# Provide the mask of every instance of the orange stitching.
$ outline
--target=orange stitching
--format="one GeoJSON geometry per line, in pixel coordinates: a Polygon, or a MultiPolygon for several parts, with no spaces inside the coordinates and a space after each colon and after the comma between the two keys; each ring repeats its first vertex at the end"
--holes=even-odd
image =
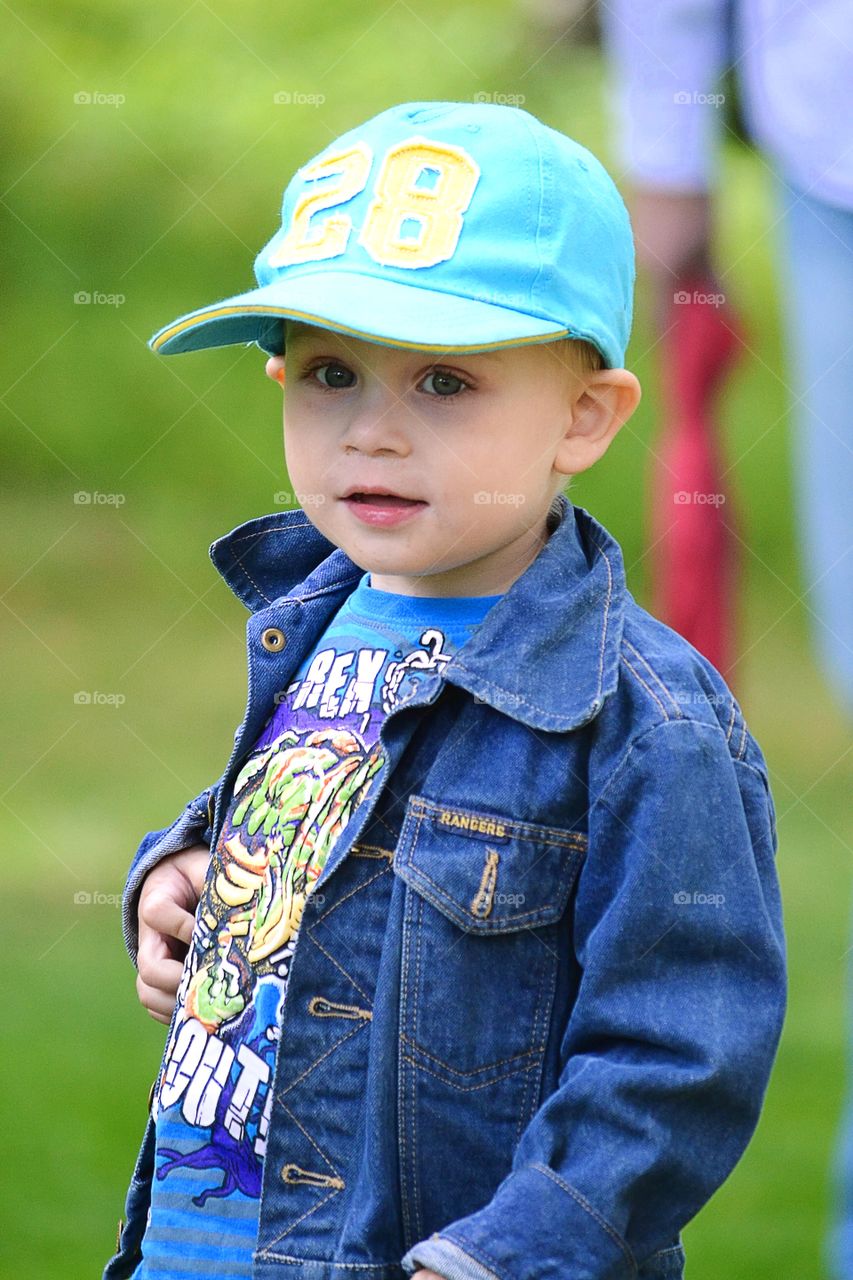
{"type": "Polygon", "coordinates": [[[675,714],[676,718],[681,718],[683,714],[677,699],[673,696],[671,691],[642,653],[628,640],[624,639],[623,641],[625,648],[630,649],[643,664],[652,678],[663,692],[669,699],[675,709],[675,714]]]}
{"type": "Polygon", "coordinates": [[[342,1034],[337,1041],[332,1044],[316,1059],[312,1062],[293,1080],[279,1093],[275,1094],[275,1099],[284,1105],[283,1098],[292,1090],[321,1063],[350,1038],[359,1033],[364,1023],[361,1024],[342,1034]]]}
{"type": "MultiPolygon", "coordinates": [[[[417,1236],[412,1229],[409,1183],[408,1173],[411,1167],[408,1130],[410,1118],[415,1112],[415,1082],[414,1073],[407,1073],[401,1069],[397,1077],[398,1109],[400,1117],[399,1133],[401,1177],[401,1204],[404,1227],[407,1239],[416,1240],[417,1236]]],[[[404,910],[401,965],[400,1018],[401,1026],[409,1026],[409,1009],[412,980],[412,945],[414,928],[408,923],[404,910]]],[[[409,821],[408,816],[404,821],[404,828],[409,821]]],[[[417,912],[417,905],[413,903],[414,911],[417,912]]],[[[401,1041],[406,1033],[401,1032],[401,1041]]],[[[401,1062],[406,1060],[401,1053],[401,1062]]]]}
{"type": "Polygon", "coordinates": [[[476,894],[470,903],[472,913],[480,918],[486,917],[490,914],[493,904],[499,855],[497,851],[487,847],[486,856],[480,884],[476,894]]]}
{"type": "Polygon", "coordinates": [[[282,1180],[291,1184],[306,1184],[314,1186],[333,1186],[343,1190],[345,1183],[341,1178],[302,1169],[298,1165],[290,1163],[283,1166],[281,1173],[282,1180]]]}
{"type": "Polygon", "coordinates": [[[535,1076],[531,1073],[524,1082],[525,1089],[524,1106],[519,1115],[515,1141],[517,1146],[525,1124],[530,1117],[526,1117],[527,1097],[529,1089],[533,1090],[534,1110],[544,1068],[548,1029],[553,1008],[557,982],[557,964],[542,965],[542,977],[537,997],[537,1002],[532,1031],[534,1039],[540,1036],[544,1037],[540,1046],[539,1067],[535,1076]]]}
{"type": "MultiPolygon", "coordinates": [[[[487,1088],[513,1076],[539,1070],[539,1062],[532,1062],[528,1066],[520,1067],[495,1079],[472,1085],[461,1085],[441,1075],[413,1058],[407,1052],[401,1052],[401,1060],[408,1063],[419,1071],[427,1074],[440,1081],[448,1087],[460,1092],[470,1092],[487,1088]]],[[[414,1080],[414,1071],[412,1075],[414,1080]]]]}
{"type": "MultiPolygon", "coordinates": [[[[270,1241],[270,1248],[274,1247],[299,1225],[304,1219],[319,1211],[322,1206],[334,1198],[338,1193],[338,1189],[333,1187],[327,1196],[320,1199],[312,1206],[308,1208],[302,1213],[274,1240],[270,1241]]],[[[311,1143],[320,1156],[333,1167],[331,1163],[312,1136],[299,1121],[293,1112],[282,1101],[281,1105],[289,1117],[311,1143]]]]}
{"type": "Polygon", "coordinates": [[[369,996],[352,974],[348,972],[331,952],[326,949],[323,945],[313,934],[310,927],[307,935],[313,945],[325,955],[335,967],[343,976],[363,997],[368,1002],[369,996]]]}
{"type": "Polygon", "coordinates": [[[621,660],[623,664],[632,674],[637,681],[646,691],[650,697],[655,703],[663,716],[665,721],[669,722],[673,718],[668,714],[667,710],[661,700],[650,686],[646,682],[624,654],[623,653],[621,660]]]}
{"type": "MultiPolygon", "coordinates": [[[[427,874],[423,867],[415,864],[413,868],[417,880],[416,891],[436,908],[442,911],[442,904],[459,908],[459,904],[442,883],[435,880],[427,874]],[[432,891],[425,886],[434,886],[432,891]]],[[[508,925],[513,925],[517,928],[525,927],[527,921],[543,912],[552,912],[559,904],[559,899],[555,898],[524,911],[506,912],[498,923],[508,925]]],[[[568,874],[575,875],[575,869],[567,862],[565,870],[561,870],[560,874],[563,878],[568,874]]],[[[546,927],[551,921],[532,921],[530,927],[546,927]]]]}
{"type": "Polygon", "coordinates": [[[293,1122],[300,1130],[312,1145],[322,1159],[332,1167],[334,1167],[333,1163],[322,1149],[314,1138],[302,1124],[294,1113],[284,1102],[279,1099],[283,1108],[293,1122]]]}
{"type": "Polygon", "coordinates": [[[461,1071],[445,1061],[435,1054],[428,1051],[413,1038],[404,1032],[400,1033],[400,1039],[408,1043],[422,1056],[428,1058],[444,1067],[453,1074],[461,1077],[478,1075],[492,1070],[496,1067],[512,1063],[532,1055],[540,1056],[545,1050],[545,1044],[541,1043],[507,1058],[501,1059],[482,1067],[474,1068],[469,1071],[461,1071]]]}
{"type": "Polygon", "coordinates": [[[393,859],[394,851],[386,849],[378,845],[355,843],[350,847],[349,854],[353,856],[359,856],[375,858],[383,857],[389,860],[393,859]]]}
{"type": "Polygon", "coordinates": [[[353,1005],[349,1005],[329,1000],[322,996],[315,994],[308,1003],[308,1011],[316,1016],[323,1017],[331,1017],[338,1016],[356,1018],[372,1019],[372,1011],[353,1005]]]}
{"type": "Polygon", "coordinates": [[[233,558],[236,564],[245,577],[255,589],[260,597],[268,604],[272,604],[273,600],[261,589],[247,569],[241,557],[236,549],[232,549],[233,558]]]}
{"type": "MultiPolygon", "coordinates": [[[[410,1107],[410,1122],[412,1145],[412,1162],[410,1172],[413,1193],[412,1198],[412,1218],[414,1222],[414,1240],[420,1240],[423,1235],[420,1177],[420,1161],[418,1143],[418,1122],[419,1118],[418,1099],[418,1085],[415,1073],[411,1073],[409,1082],[411,1102],[410,1107]]],[[[416,962],[416,980],[415,1028],[419,1022],[418,1009],[421,1004],[423,988],[421,975],[422,955],[425,943],[423,921],[425,910],[423,902],[418,900],[415,930],[416,962]]]]}

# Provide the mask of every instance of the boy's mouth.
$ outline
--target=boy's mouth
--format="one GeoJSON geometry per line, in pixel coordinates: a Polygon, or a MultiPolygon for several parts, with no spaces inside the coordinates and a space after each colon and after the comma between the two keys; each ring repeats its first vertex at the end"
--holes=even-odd
{"type": "Polygon", "coordinates": [[[423,500],[403,496],[386,490],[364,491],[354,488],[347,493],[341,499],[356,516],[363,522],[379,526],[388,526],[407,518],[428,504],[423,500]]]}
{"type": "Polygon", "coordinates": [[[347,497],[346,501],[366,503],[373,505],[383,506],[416,505],[420,504],[421,500],[407,498],[394,494],[367,494],[355,492],[347,497]]]}

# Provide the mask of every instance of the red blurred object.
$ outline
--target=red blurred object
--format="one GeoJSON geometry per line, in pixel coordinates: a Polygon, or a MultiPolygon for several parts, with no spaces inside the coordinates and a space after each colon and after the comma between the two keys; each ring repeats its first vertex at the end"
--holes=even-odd
{"type": "Polygon", "coordinates": [[[653,475],[653,611],[703,653],[725,677],[732,668],[735,636],[737,557],[732,508],[724,487],[714,401],[720,384],[736,360],[741,343],[741,323],[712,279],[687,280],[675,295],[667,319],[663,350],[664,428],[656,448],[657,457],[653,475]]]}

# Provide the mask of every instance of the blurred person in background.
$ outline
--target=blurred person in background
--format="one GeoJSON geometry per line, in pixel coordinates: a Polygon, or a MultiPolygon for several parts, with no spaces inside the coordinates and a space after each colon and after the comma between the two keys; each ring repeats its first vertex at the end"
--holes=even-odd
{"type": "MultiPolygon", "coordinates": [[[[794,421],[792,444],[796,526],[814,645],[824,673],[849,715],[853,715],[853,424],[849,408],[853,393],[853,12],[848,0],[733,0],[607,0],[598,11],[608,60],[622,176],[634,191],[630,202],[639,264],[653,282],[656,327],[663,357],[686,369],[685,395],[709,395],[731,354],[738,327],[720,289],[712,254],[713,200],[719,144],[727,123],[722,111],[721,76],[733,73],[748,135],[773,173],[779,219],[767,231],[776,234],[794,421]]],[[[834,1280],[853,1279],[853,1081],[848,1077],[847,1100],[833,1165],[833,1216],[825,1257],[834,1280]]],[[[655,585],[665,618],[714,660],[729,665],[722,618],[673,618],[663,583],[655,585]]],[[[731,594],[712,587],[732,558],[723,554],[719,565],[693,558],[692,579],[712,588],[705,592],[706,607],[731,616],[731,594]]],[[[670,513],[655,512],[659,537],[678,536],[670,513]]],[[[853,1061],[853,1018],[848,1019],[848,1061],[853,1061]]],[[[661,577],[673,570],[671,558],[657,565],[661,577]]],[[[664,457],[677,465],[684,455],[676,449],[664,457]]],[[[713,460],[716,443],[707,437],[703,446],[713,460]]],[[[713,514],[725,526],[719,506],[713,514]]]]}

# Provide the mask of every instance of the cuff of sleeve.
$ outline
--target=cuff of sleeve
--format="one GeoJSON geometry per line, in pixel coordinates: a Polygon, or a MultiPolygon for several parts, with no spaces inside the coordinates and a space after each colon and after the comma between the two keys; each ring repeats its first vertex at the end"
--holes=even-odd
{"type": "Polygon", "coordinates": [[[442,1229],[441,1233],[413,1246],[401,1261],[404,1267],[415,1261],[436,1271],[448,1280],[563,1280],[571,1274],[572,1280],[636,1280],[637,1262],[627,1243],[584,1196],[547,1165],[532,1163],[507,1176],[498,1187],[491,1201],[481,1210],[442,1229]]]}
{"type": "Polygon", "coordinates": [[[434,1236],[413,1246],[404,1256],[401,1261],[402,1266],[410,1276],[420,1268],[426,1268],[434,1271],[448,1280],[501,1280],[494,1271],[487,1268],[454,1243],[438,1235],[434,1236]]]}
{"type": "Polygon", "coordinates": [[[122,898],[122,929],[126,948],[133,964],[137,968],[138,946],[138,900],[143,880],[149,871],[165,856],[191,846],[209,834],[207,809],[198,807],[199,802],[194,801],[189,804],[183,813],[139,859],[132,869],[126,883],[122,898]]]}

